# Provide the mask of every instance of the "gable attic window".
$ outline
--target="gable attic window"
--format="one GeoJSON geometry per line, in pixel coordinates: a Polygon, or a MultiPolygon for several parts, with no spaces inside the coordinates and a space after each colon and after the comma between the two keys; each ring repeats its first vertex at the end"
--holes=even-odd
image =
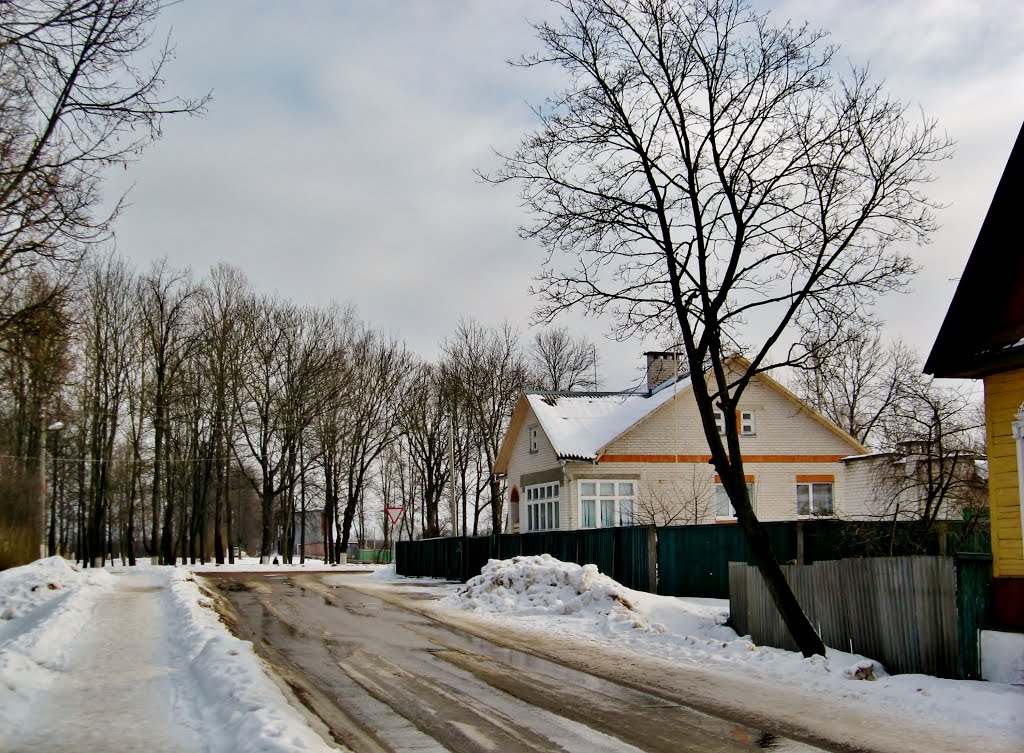
{"type": "Polygon", "coordinates": [[[529,453],[537,453],[539,450],[539,428],[536,424],[529,428],[529,453]]]}
{"type": "MultiPolygon", "coordinates": [[[[738,412],[738,424],[741,436],[756,436],[756,415],[754,411],[750,410],[747,410],[738,412]]],[[[724,436],[725,432],[725,415],[723,411],[719,409],[714,409],[714,418],[717,431],[720,436],[724,436]]]]}
{"type": "Polygon", "coordinates": [[[741,434],[744,436],[752,436],[756,435],[756,417],[754,411],[740,411],[740,424],[741,434]]]}

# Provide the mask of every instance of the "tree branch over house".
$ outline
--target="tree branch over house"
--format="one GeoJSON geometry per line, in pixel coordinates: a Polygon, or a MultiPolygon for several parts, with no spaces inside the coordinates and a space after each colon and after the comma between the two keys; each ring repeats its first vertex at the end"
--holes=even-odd
{"type": "Polygon", "coordinates": [[[549,253],[535,288],[542,322],[570,309],[613,316],[613,335],[670,334],[681,339],[691,374],[711,373],[708,380],[694,379],[693,388],[712,461],[746,534],[756,562],[790,632],[805,655],[825,652],[823,645],[793,596],[748,498],[736,414],[739,399],[756,373],[804,363],[813,356],[806,343],[829,343],[870,320],[870,307],[877,295],[902,288],[914,266],[901,244],[925,238],[934,225],[922,187],[931,164],[949,155],[949,143],[930,121],[913,122],[907,106],[887,95],[862,69],[837,74],[825,34],[805,26],[776,26],[741,2],[694,0],[563,0],[561,21],[535,26],[543,50],[521,61],[523,65],[561,67],[571,83],[535,111],[540,122],[489,180],[519,184],[523,203],[534,219],[522,234],[541,243],[549,253]],[[729,370],[725,361],[738,350],[746,355],[745,367],[729,370]],[[714,409],[724,412],[726,432],[721,437],[715,426],[714,409]]]}

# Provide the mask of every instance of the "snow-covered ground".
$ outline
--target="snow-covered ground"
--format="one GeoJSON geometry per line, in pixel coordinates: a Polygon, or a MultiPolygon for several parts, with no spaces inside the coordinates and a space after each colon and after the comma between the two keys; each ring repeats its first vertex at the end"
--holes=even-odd
{"type": "MultiPolygon", "coordinates": [[[[888,675],[878,661],[830,648],[827,656],[805,659],[798,653],[757,645],[725,625],[728,618],[728,600],[670,598],[630,590],[598,572],[594,565],[578,566],[543,555],[490,562],[480,574],[464,585],[439,584],[440,605],[447,610],[464,610],[486,620],[501,623],[519,633],[526,631],[575,636],[672,661],[682,666],[692,664],[792,687],[829,698],[830,704],[844,703],[891,712],[895,709],[910,720],[976,731],[990,738],[1002,738],[1010,751],[1024,739],[1024,687],[997,683],[947,680],[918,674],[888,675]]],[[[390,567],[373,575],[375,581],[392,577],[395,589],[402,586],[390,567]]]]}
{"type": "MultiPolygon", "coordinates": [[[[291,706],[247,643],[234,638],[222,624],[188,568],[155,567],[80,570],[60,558],[51,558],[0,573],[0,752],[27,750],[81,750],[117,739],[119,751],[325,751],[330,749],[309,725],[308,714],[291,706]]],[[[564,563],[545,555],[490,562],[481,575],[464,585],[397,578],[391,567],[357,566],[326,568],[318,561],[299,566],[262,566],[250,561],[211,570],[376,570],[369,576],[338,578],[397,593],[434,593],[440,599],[432,608],[455,619],[468,615],[518,635],[572,636],[641,655],[770,684],[781,693],[794,689],[829,699],[830,708],[847,707],[898,713],[911,724],[950,728],[996,741],[1000,750],[1014,750],[1024,737],[1024,687],[993,683],[944,680],[920,675],[890,676],[872,659],[831,649],[827,657],[802,658],[799,654],[755,645],[726,626],[728,603],[722,600],[669,598],[628,590],[591,567],[564,563]]]]}
{"type": "Polygon", "coordinates": [[[220,621],[186,568],[143,567],[115,574],[102,569],[81,571],[57,556],[0,573],[0,751],[73,751],[105,749],[111,745],[120,751],[189,751],[272,753],[330,750],[264,671],[250,644],[234,638],[220,621]]]}
{"type": "MultiPolygon", "coordinates": [[[[301,570],[306,571],[321,571],[370,572],[384,566],[365,563],[351,563],[343,565],[326,564],[322,559],[308,558],[301,564],[297,556],[292,564],[261,564],[259,557],[245,557],[236,558],[234,563],[217,564],[213,561],[191,564],[184,560],[177,561],[179,566],[198,573],[207,572],[280,572],[301,570]]],[[[108,561],[103,568],[113,572],[130,571],[157,566],[152,564],[150,558],[137,558],[137,563],[134,567],[123,563],[118,559],[108,561]]]]}

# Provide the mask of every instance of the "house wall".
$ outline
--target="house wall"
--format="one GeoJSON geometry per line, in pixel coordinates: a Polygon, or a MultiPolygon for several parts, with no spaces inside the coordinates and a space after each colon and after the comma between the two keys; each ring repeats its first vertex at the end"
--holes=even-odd
{"type": "Polygon", "coordinates": [[[989,495],[993,556],[993,573],[996,578],[1005,577],[1024,578],[1024,544],[1021,525],[1021,501],[1015,440],[1012,435],[1012,424],[1024,400],[1024,368],[997,374],[984,378],[987,444],[989,467],[989,495]]]}
{"type": "MultiPolygon", "coordinates": [[[[515,515],[510,511],[511,531],[525,531],[525,499],[522,489],[534,474],[544,475],[544,480],[560,479],[560,528],[568,530],[580,527],[579,480],[636,480],[638,493],[636,505],[639,522],[663,525],[678,525],[716,522],[715,478],[692,390],[682,390],[678,395],[609,445],[597,463],[568,461],[562,468],[547,437],[541,430],[538,453],[529,453],[530,427],[540,423],[530,408],[516,437],[508,464],[508,486],[519,488],[520,503],[515,515]]],[[[770,387],[755,380],[746,391],[739,410],[753,410],[756,415],[756,436],[741,437],[746,474],[753,476],[755,487],[754,509],[761,521],[797,520],[796,484],[799,476],[832,476],[834,509],[840,517],[866,517],[869,486],[867,474],[862,474],[850,485],[848,465],[839,460],[856,452],[856,448],[831,431],[803,408],[770,387]]]]}
{"type": "MultiPolygon", "coordinates": [[[[527,412],[514,443],[509,460],[507,482],[509,500],[514,486],[519,492],[519,506],[510,506],[509,512],[510,532],[522,532],[526,531],[525,520],[525,497],[523,487],[528,483],[533,483],[529,477],[533,474],[542,474],[561,475],[561,468],[552,445],[543,431],[539,431],[537,452],[530,452],[530,431],[532,427],[539,427],[540,423],[532,409],[527,406],[527,412]]],[[[563,512],[561,528],[566,528],[563,512]]]]}
{"type": "MultiPolygon", "coordinates": [[[[644,512],[655,513],[653,523],[686,524],[715,522],[714,469],[708,464],[709,454],[692,391],[686,390],[611,444],[597,464],[567,464],[564,498],[569,500],[569,520],[574,528],[579,524],[577,480],[597,478],[635,479],[639,481],[637,507],[644,523],[644,512]]],[[[738,410],[754,410],[756,418],[756,436],[741,437],[746,474],[754,477],[755,513],[764,521],[797,519],[796,486],[798,476],[833,476],[834,508],[840,516],[851,517],[864,513],[865,503],[860,486],[849,494],[846,483],[847,467],[840,459],[857,452],[852,446],[813,418],[810,413],[774,389],[754,380],[745,393],[738,410]]]]}

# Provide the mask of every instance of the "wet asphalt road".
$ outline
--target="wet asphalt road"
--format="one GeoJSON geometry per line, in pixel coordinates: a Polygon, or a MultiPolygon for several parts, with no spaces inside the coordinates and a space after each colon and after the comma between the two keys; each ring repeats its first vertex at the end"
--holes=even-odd
{"type": "Polygon", "coordinates": [[[280,575],[236,573],[204,576],[231,605],[226,617],[238,636],[252,641],[303,703],[323,721],[335,741],[357,752],[460,751],[471,753],[523,751],[581,753],[645,751],[672,753],[702,752],[747,753],[763,750],[791,753],[819,750],[676,704],[652,695],[460,632],[421,615],[353,589],[324,583],[318,574],[294,573],[280,575]]]}

